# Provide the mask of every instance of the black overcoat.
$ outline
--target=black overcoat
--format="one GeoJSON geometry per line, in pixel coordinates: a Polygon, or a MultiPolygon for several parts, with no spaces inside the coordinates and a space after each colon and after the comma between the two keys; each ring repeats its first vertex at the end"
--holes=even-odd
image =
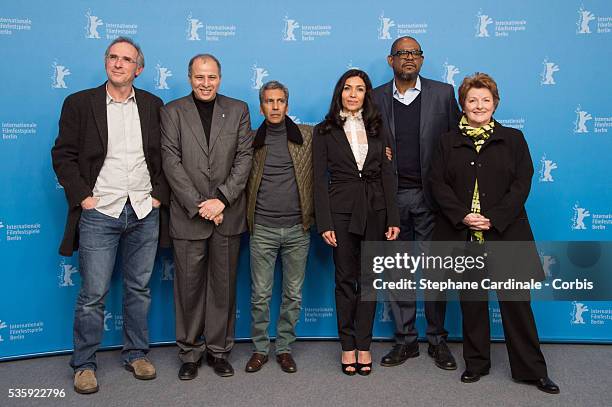
{"type": "MultiPolygon", "coordinates": [[[[495,129],[492,135],[477,152],[472,141],[461,134],[458,128],[443,135],[433,156],[430,171],[430,181],[433,195],[440,209],[437,213],[433,235],[434,241],[467,241],[469,228],[461,222],[470,211],[476,177],[480,196],[481,214],[491,220],[492,228],[484,233],[485,242],[505,241],[512,242],[533,241],[534,238],[524,205],[529,194],[534,168],[527,144],[521,131],[513,128],[505,127],[495,121],[495,129]]],[[[522,256],[512,256],[520,260],[520,269],[513,270],[512,275],[498,276],[508,278],[515,276],[544,280],[544,273],[534,244],[520,245],[522,256]]],[[[504,267],[504,274],[513,267],[504,267]]],[[[491,274],[496,275],[496,270],[488,270],[491,274]]]]}

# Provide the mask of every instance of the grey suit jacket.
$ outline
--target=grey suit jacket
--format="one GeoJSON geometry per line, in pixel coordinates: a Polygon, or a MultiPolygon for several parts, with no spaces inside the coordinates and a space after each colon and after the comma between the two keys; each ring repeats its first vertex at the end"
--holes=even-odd
{"type": "MultiPolygon", "coordinates": [[[[433,198],[429,184],[429,168],[433,151],[435,151],[441,135],[457,127],[460,118],[460,114],[454,94],[454,89],[451,85],[437,81],[426,79],[421,76],[420,150],[421,173],[423,189],[426,202],[432,210],[437,207],[433,198]]],[[[394,151],[396,146],[395,139],[395,129],[393,109],[393,80],[373,89],[373,98],[381,114],[386,132],[390,137],[388,144],[394,151]]],[[[393,154],[393,163],[397,174],[396,154],[393,154]]]]}
{"type": "Polygon", "coordinates": [[[224,235],[235,235],[246,231],[246,207],[245,188],[251,167],[252,155],[252,143],[250,135],[250,119],[247,103],[218,94],[216,98],[211,127],[211,133],[207,142],[199,114],[191,95],[172,101],[161,109],[161,143],[163,167],[172,191],[170,202],[170,237],[177,239],[197,240],[209,238],[215,226],[212,221],[205,220],[198,215],[198,204],[205,200],[218,197],[219,190],[230,204],[223,210],[224,218],[223,223],[217,227],[218,232],[224,235]]]}

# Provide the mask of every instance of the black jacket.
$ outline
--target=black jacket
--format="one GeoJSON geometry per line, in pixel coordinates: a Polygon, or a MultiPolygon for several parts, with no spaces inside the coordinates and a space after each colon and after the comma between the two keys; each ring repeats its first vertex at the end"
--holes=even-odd
{"type": "MultiPolygon", "coordinates": [[[[459,121],[460,113],[455,99],[453,87],[448,84],[421,77],[421,106],[419,139],[421,169],[421,173],[424,197],[427,205],[432,209],[436,208],[435,201],[431,195],[431,189],[428,182],[431,157],[441,135],[456,127],[459,121]]],[[[393,158],[394,168],[397,168],[396,158],[395,123],[393,108],[393,79],[373,90],[372,97],[382,115],[384,132],[388,137],[388,144],[394,151],[393,158]]]]}
{"type": "MultiPolygon", "coordinates": [[[[492,228],[484,233],[484,242],[505,241],[509,242],[534,241],[533,235],[524,205],[529,195],[534,168],[526,141],[521,131],[503,126],[495,121],[495,131],[477,153],[472,141],[461,134],[458,127],[442,136],[432,159],[429,180],[433,195],[440,209],[437,213],[433,235],[434,241],[467,241],[469,228],[461,222],[470,211],[475,182],[477,177],[480,196],[481,214],[491,220],[492,228]]],[[[527,245],[530,269],[529,275],[543,280],[544,275],[534,245],[527,245]]]]}
{"type": "MultiPolygon", "coordinates": [[[[106,88],[104,83],[100,87],[81,91],[68,96],[64,101],[59,122],[59,133],[51,152],[53,164],[59,182],[64,188],[68,203],[68,212],[65,230],[59,251],[61,255],[71,256],[74,250],[78,250],[78,224],[81,213],[80,203],[91,194],[107,154],[108,136],[106,105],[106,88]]],[[[141,126],[144,154],[152,185],[152,196],[167,206],[169,202],[169,188],[162,171],[161,161],[159,111],[163,103],[161,99],[148,92],[135,88],[135,94],[141,126]]],[[[167,216],[161,216],[160,244],[164,246],[169,245],[169,238],[167,230],[167,216]]]]}
{"type": "Polygon", "coordinates": [[[396,182],[391,162],[385,156],[386,137],[382,131],[377,137],[368,137],[368,152],[362,171],[358,171],[357,165],[345,133],[343,129],[335,127],[328,133],[322,132],[324,124],[320,123],[313,130],[313,164],[315,213],[317,228],[320,233],[334,229],[331,213],[352,213],[349,231],[361,235],[365,233],[366,223],[372,211],[386,210],[386,226],[399,226],[399,213],[396,202],[396,182]]]}

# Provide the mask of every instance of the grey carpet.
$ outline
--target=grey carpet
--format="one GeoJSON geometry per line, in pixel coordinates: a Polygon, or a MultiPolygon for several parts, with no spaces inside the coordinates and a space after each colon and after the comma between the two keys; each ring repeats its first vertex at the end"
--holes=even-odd
{"type": "MultiPolygon", "coordinates": [[[[612,345],[543,345],[550,376],[561,386],[561,395],[549,395],[541,392],[532,386],[514,383],[511,378],[504,344],[494,344],[492,350],[492,367],[490,375],[473,384],[463,384],[458,379],[463,368],[460,343],[450,345],[459,362],[459,369],[455,371],[444,371],[435,367],[427,354],[427,344],[420,343],[421,357],[409,360],[399,367],[383,368],[375,362],[373,374],[368,377],[346,376],[340,372],[340,347],[336,341],[300,341],[293,348],[299,371],[294,374],[284,374],[272,358],[259,373],[244,373],[244,366],[250,355],[251,347],[246,343],[237,344],[230,358],[237,374],[230,378],[218,378],[209,367],[203,365],[195,381],[179,381],[176,374],[180,366],[174,346],[155,347],[149,355],[159,371],[157,379],[150,381],[138,381],[121,367],[118,350],[98,353],[100,392],[85,396],[74,393],[68,355],[0,362],[0,406],[284,406],[344,406],[350,404],[358,406],[556,406],[612,406],[610,391],[612,387],[612,345]],[[8,399],[8,388],[64,388],[67,396],[62,399],[8,399]]],[[[391,346],[389,342],[375,342],[372,347],[374,360],[378,362],[391,346]]]]}

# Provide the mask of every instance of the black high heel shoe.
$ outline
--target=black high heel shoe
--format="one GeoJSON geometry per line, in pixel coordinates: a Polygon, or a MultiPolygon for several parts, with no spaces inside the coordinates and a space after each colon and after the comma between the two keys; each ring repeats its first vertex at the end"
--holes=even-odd
{"type": "MultiPolygon", "coordinates": [[[[342,362],[342,360],[341,359],[341,364],[342,370],[343,373],[349,376],[354,376],[357,372],[357,362],[345,363],[342,362]],[[352,371],[347,369],[352,368],[352,371]]],[[[356,351],[352,350],[354,351],[343,351],[343,355],[345,353],[349,354],[352,353],[355,358],[357,356],[353,353],[356,351]]]]}
{"type": "Polygon", "coordinates": [[[372,362],[368,363],[356,363],[356,365],[357,373],[362,376],[368,376],[372,371],[372,362]],[[366,370],[364,368],[370,368],[366,370]]]}
{"type": "Polygon", "coordinates": [[[349,376],[353,376],[357,373],[358,365],[357,363],[341,363],[343,373],[349,376]],[[354,369],[352,370],[348,370],[351,366],[354,369]]]}
{"type": "MultiPolygon", "coordinates": [[[[360,363],[359,360],[356,364],[356,369],[358,374],[362,376],[368,376],[372,371],[372,361],[368,363],[360,363]]],[[[371,359],[371,355],[370,353],[370,357],[371,359]]]]}

